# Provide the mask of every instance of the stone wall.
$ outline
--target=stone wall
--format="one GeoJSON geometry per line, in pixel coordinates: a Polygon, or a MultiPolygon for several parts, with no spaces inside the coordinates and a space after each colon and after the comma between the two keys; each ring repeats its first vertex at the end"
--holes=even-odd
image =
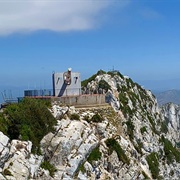
{"type": "Polygon", "coordinates": [[[52,97],[51,100],[54,101],[60,102],[64,104],[71,105],[75,105],[73,106],[80,105],[91,105],[102,104],[106,103],[105,100],[105,94],[88,94],[88,95],[72,96],[56,97],[52,97]]]}

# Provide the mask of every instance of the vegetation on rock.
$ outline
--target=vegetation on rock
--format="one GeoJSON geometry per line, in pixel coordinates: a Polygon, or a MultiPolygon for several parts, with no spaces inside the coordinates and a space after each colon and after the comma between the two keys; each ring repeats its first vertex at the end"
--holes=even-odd
{"type": "Polygon", "coordinates": [[[99,83],[99,87],[97,88],[100,88],[106,91],[104,92],[107,92],[110,88],[111,90],[111,86],[104,80],[100,80],[99,83]]]}
{"type": "Polygon", "coordinates": [[[128,164],[128,166],[130,162],[124,151],[119,144],[114,138],[111,138],[106,140],[106,144],[109,149],[109,154],[113,154],[112,153],[114,150],[117,154],[119,161],[123,161],[121,162],[128,164]]]}
{"type": "Polygon", "coordinates": [[[42,168],[49,171],[51,177],[53,177],[56,170],[57,169],[53,166],[55,165],[50,164],[50,162],[49,161],[45,161],[41,163],[41,168],[42,168]]]}
{"type": "Polygon", "coordinates": [[[164,120],[161,124],[161,132],[162,132],[166,134],[168,132],[168,128],[166,122],[164,120]]]}
{"type": "Polygon", "coordinates": [[[165,158],[167,159],[167,163],[170,164],[174,162],[175,159],[175,161],[180,163],[180,153],[172,144],[168,139],[164,138],[164,136],[161,137],[161,142],[163,143],[164,147],[165,158]]]}
{"type": "Polygon", "coordinates": [[[80,116],[78,114],[74,113],[70,115],[70,119],[73,120],[80,120],[80,116]]]}
{"type": "Polygon", "coordinates": [[[90,120],[90,121],[98,123],[98,122],[102,122],[103,120],[102,116],[98,113],[94,114],[96,115],[93,115],[91,119],[90,120]]]}
{"type": "Polygon", "coordinates": [[[157,153],[153,152],[147,156],[146,159],[148,163],[149,167],[150,170],[152,175],[153,179],[159,179],[159,170],[160,172],[159,167],[159,158],[157,153]]]}
{"type": "Polygon", "coordinates": [[[99,75],[107,73],[106,72],[102,70],[100,70],[95,74],[90,77],[91,78],[85,79],[85,80],[81,82],[81,86],[84,87],[86,87],[88,84],[90,82],[94,80],[95,80],[96,76],[99,75]]]}
{"type": "Polygon", "coordinates": [[[130,119],[126,122],[125,122],[127,126],[127,133],[129,136],[130,140],[133,140],[134,136],[134,127],[135,127],[132,121],[130,119]]]}
{"type": "Polygon", "coordinates": [[[9,136],[10,139],[18,139],[27,141],[28,140],[32,141],[33,145],[33,149],[32,149],[34,153],[40,153],[40,145],[39,145],[42,138],[49,132],[54,130],[53,126],[56,124],[56,120],[48,109],[50,102],[48,101],[36,100],[28,98],[25,98],[23,101],[17,104],[12,104],[8,106],[7,107],[4,112],[0,115],[0,123],[4,133],[9,136]]]}
{"type": "Polygon", "coordinates": [[[146,132],[147,132],[146,126],[143,126],[140,130],[142,135],[146,132]]]}
{"type": "Polygon", "coordinates": [[[98,161],[101,157],[102,153],[99,151],[99,146],[97,146],[97,147],[93,149],[89,156],[88,155],[87,161],[92,164],[93,161],[98,161]]]}
{"type": "Polygon", "coordinates": [[[3,174],[6,176],[12,176],[12,173],[6,168],[5,170],[4,168],[3,174]]]}

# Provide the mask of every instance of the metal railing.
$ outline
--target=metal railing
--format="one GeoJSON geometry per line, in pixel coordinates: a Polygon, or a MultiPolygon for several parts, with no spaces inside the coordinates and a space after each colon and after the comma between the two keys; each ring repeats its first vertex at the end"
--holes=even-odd
{"type": "Polygon", "coordinates": [[[24,96],[28,96],[32,97],[32,96],[34,97],[38,96],[42,97],[47,96],[55,96],[59,97],[64,96],[71,96],[75,95],[75,96],[79,95],[92,94],[105,94],[105,92],[101,89],[96,89],[94,90],[86,88],[87,89],[81,88],[70,88],[68,89],[48,89],[32,90],[25,90],[24,92],[24,96]]]}
{"type": "Polygon", "coordinates": [[[51,89],[42,89],[40,90],[25,90],[24,92],[24,96],[53,96],[53,90],[51,89]]]}

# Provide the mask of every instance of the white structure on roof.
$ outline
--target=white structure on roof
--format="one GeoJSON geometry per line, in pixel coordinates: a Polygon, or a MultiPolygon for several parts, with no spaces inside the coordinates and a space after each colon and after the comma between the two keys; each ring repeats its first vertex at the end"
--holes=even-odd
{"type": "Polygon", "coordinates": [[[53,73],[52,77],[53,79],[53,95],[58,97],[63,96],[71,96],[76,95],[74,96],[81,95],[81,84],[80,73],[76,72],[72,72],[72,69],[70,68],[68,68],[68,71],[63,73],[53,73]]]}

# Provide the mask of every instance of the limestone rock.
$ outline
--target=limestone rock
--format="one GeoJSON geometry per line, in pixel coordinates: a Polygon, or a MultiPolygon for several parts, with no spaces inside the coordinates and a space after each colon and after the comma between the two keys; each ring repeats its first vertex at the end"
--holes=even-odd
{"type": "Polygon", "coordinates": [[[30,177],[34,177],[37,175],[36,173],[40,166],[42,159],[43,158],[36,155],[32,155],[31,152],[32,144],[30,141],[26,142],[26,141],[13,140],[11,143],[11,146],[9,154],[9,158],[7,162],[4,165],[3,171],[6,176],[7,179],[26,179],[30,177]]]}
{"type": "Polygon", "coordinates": [[[69,120],[62,120],[59,124],[59,126],[57,134],[52,137],[50,134],[52,138],[45,148],[44,143],[45,142],[47,142],[47,136],[40,142],[43,146],[43,151],[46,152],[50,152],[48,153],[53,155],[50,157],[50,162],[55,165],[58,168],[55,174],[56,177],[56,174],[60,175],[61,173],[62,178],[73,178],[73,177],[79,166],[83,163],[90,152],[98,145],[98,141],[96,136],[93,133],[89,125],[85,124],[82,122],[74,120],[73,121],[69,120]],[[65,172],[59,173],[61,172],[57,172],[62,170],[65,172]]]}
{"type": "Polygon", "coordinates": [[[0,168],[3,168],[5,161],[8,159],[9,155],[9,138],[6,136],[1,132],[0,133],[0,168]]]}
{"type": "Polygon", "coordinates": [[[54,132],[50,132],[42,139],[40,144],[42,153],[42,156],[34,155],[31,153],[32,143],[29,141],[12,140],[10,144],[9,138],[0,132],[0,179],[24,180],[29,178],[38,180],[42,179],[47,180],[57,179],[72,180],[70,179],[90,180],[98,179],[102,180],[107,179],[111,180],[124,179],[147,179],[145,178],[156,179],[160,178],[167,179],[180,179],[180,163],[178,150],[174,147],[180,142],[180,109],[178,105],[168,104],[160,109],[157,104],[157,101],[151,92],[142,88],[141,86],[134,82],[128,77],[123,76],[116,72],[112,75],[108,74],[100,74],[85,87],[86,92],[94,93],[98,91],[105,94],[105,90],[99,88],[99,82],[102,80],[109,84],[110,88],[106,95],[106,99],[115,111],[111,112],[107,109],[103,107],[84,109],[76,109],[75,107],[61,106],[55,102],[50,110],[57,120],[54,132]],[[49,175],[51,170],[41,168],[40,165],[43,160],[47,161],[56,168],[53,178],[49,175]],[[71,120],[67,115],[77,113],[80,117],[80,120],[71,120]],[[95,122],[90,118],[97,113],[101,114],[102,119],[95,122]],[[163,138],[169,140],[167,145],[163,142],[163,138]],[[110,138],[111,143],[107,143],[110,138]]]}

